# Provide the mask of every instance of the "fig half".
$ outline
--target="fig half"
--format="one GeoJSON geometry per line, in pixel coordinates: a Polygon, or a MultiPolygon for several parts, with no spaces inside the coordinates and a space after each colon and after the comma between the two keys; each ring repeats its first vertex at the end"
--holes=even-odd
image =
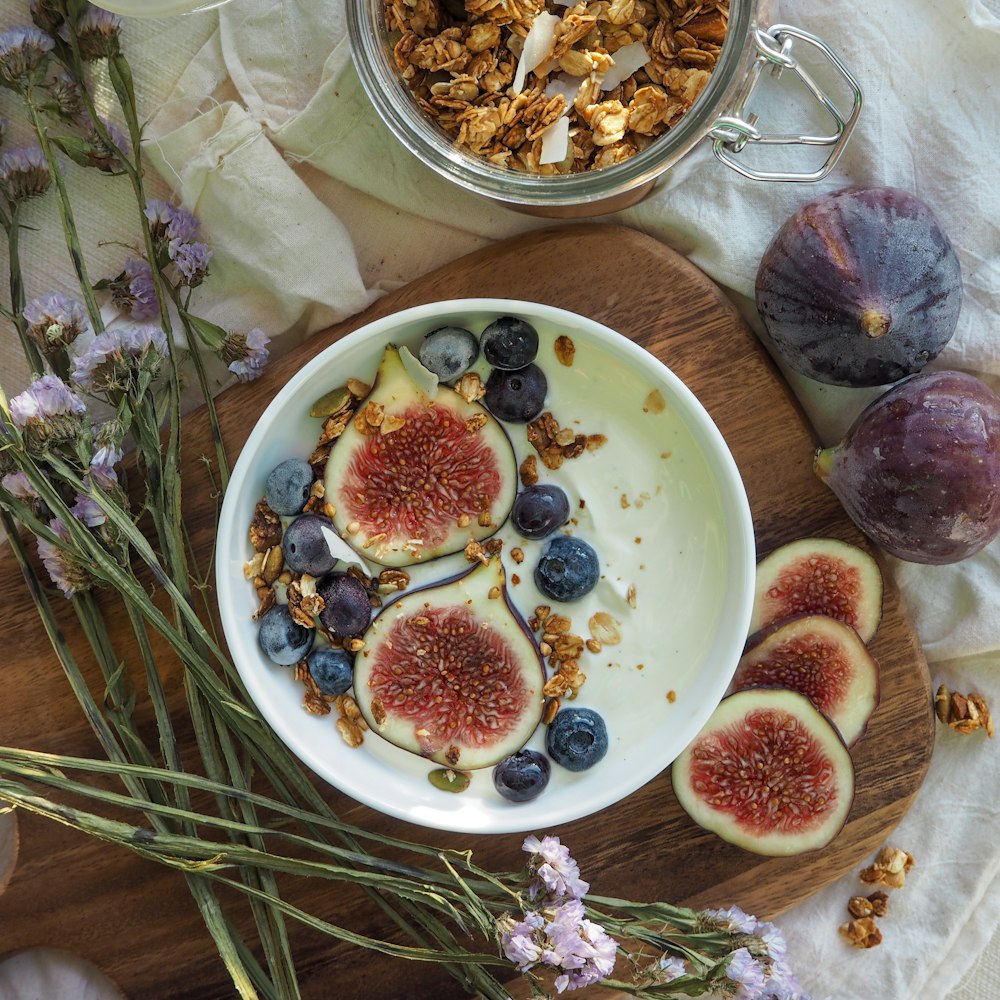
{"type": "Polygon", "coordinates": [[[529,629],[509,600],[501,561],[496,557],[447,582],[411,591],[386,607],[374,620],[364,636],[365,646],[355,659],[354,691],[358,706],[373,731],[400,748],[453,768],[465,770],[487,767],[520,750],[542,719],[544,666],[529,629]]]}
{"type": "Polygon", "coordinates": [[[775,625],[751,639],[752,644],[740,659],[730,687],[731,691],[764,686],[782,687],[804,694],[836,727],[847,745],[852,746],[863,734],[879,700],[879,666],[854,629],[834,619],[821,615],[803,615],[775,625]]]}
{"type": "Polygon", "coordinates": [[[755,592],[750,628],[752,634],[780,620],[803,614],[822,614],[845,623],[854,629],[866,644],[873,636],[881,618],[883,583],[881,573],[874,559],[858,547],[837,539],[810,537],[796,540],[779,547],[762,560],[756,568],[755,592]]]}
{"type": "Polygon", "coordinates": [[[470,540],[483,540],[496,532],[508,516],[517,491],[517,465],[511,441],[497,420],[479,403],[469,402],[450,387],[438,386],[433,394],[428,383],[420,384],[408,373],[398,348],[387,346],[370,393],[358,406],[357,415],[333,446],[325,473],[325,494],[336,509],[334,524],[339,534],[365,559],[385,566],[402,567],[462,550],[470,540]]]}
{"type": "Polygon", "coordinates": [[[844,386],[875,386],[888,384],[921,370],[949,342],[957,325],[962,295],[960,267],[955,251],[930,208],[914,195],[893,187],[851,188],[822,196],[799,209],[780,229],[761,259],[756,280],[756,305],[776,349],[793,369],[820,382],[844,386]]]}
{"type": "Polygon", "coordinates": [[[753,853],[771,856],[795,855],[827,846],[842,828],[853,803],[855,780],[853,761],[839,733],[804,695],[784,689],[760,688],[740,691],[724,698],[703,729],[672,765],[672,783],[677,799],[694,822],[731,843],[753,853]]]}
{"type": "Polygon", "coordinates": [[[916,375],[893,387],[864,410],[838,445],[818,452],[813,465],[818,476],[832,489],[855,524],[885,551],[901,559],[919,563],[941,564],[959,561],[977,553],[1000,534],[1000,397],[982,381],[966,373],[945,371],[916,375]]]}

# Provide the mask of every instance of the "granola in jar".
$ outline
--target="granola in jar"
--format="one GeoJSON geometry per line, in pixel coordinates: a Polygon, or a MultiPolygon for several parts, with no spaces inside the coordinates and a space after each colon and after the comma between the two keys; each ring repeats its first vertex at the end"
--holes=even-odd
{"type": "Polygon", "coordinates": [[[682,118],[703,90],[721,52],[728,26],[729,0],[597,0],[568,5],[546,0],[447,0],[385,0],[385,17],[396,65],[418,106],[460,146],[492,163],[535,174],[576,173],[620,164],[649,146],[682,118]]]}

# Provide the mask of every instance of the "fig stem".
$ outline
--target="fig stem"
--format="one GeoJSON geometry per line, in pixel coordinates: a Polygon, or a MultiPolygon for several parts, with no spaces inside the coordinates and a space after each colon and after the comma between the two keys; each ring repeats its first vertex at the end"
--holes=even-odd
{"type": "Polygon", "coordinates": [[[891,317],[882,310],[869,308],[864,310],[861,314],[859,321],[862,330],[868,338],[874,340],[882,337],[889,331],[891,324],[891,317]]]}
{"type": "Polygon", "coordinates": [[[826,482],[832,470],[834,458],[835,448],[832,447],[828,448],[818,449],[814,456],[813,467],[814,473],[824,482],[826,482]]]}

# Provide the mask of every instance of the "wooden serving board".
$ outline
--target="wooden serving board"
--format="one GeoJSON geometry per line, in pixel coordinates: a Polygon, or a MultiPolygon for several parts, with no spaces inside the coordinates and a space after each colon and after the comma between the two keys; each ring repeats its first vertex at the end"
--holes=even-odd
{"type": "MultiPolygon", "coordinates": [[[[721,290],[684,259],[651,238],[617,226],[590,224],[537,232],[467,256],[383,298],[365,313],[324,332],[268,368],[260,381],[225,391],[218,403],[224,435],[232,459],[273,394],[299,366],[338,337],[377,317],[427,301],[472,296],[496,296],[535,300],[586,314],[644,345],[684,379],[710,412],[730,445],[749,492],[760,555],[799,535],[828,535],[864,544],[836,500],[810,471],[815,442],[793,395],[721,290]]],[[[871,648],[881,664],[882,699],[865,738],[856,746],[857,796],[846,827],[827,850],[789,859],[766,859],[739,850],[694,826],[674,801],[667,772],[609,810],[555,830],[570,847],[595,892],[638,900],[664,898],[697,906],[737,904],[763,917],[776,915],[863,862],[882,844],[917,794],[930,759],[934,724],[927,666],[898,593],[887,577],[883,621],[871,648]]],[[[180,875],[36,818],[21,816],[21,860],[0,902],[1,952],[44,943],[75,950],[107,971],[133,1000],[209,1000],[234,993],[180,875]]],[[[8,551],[0,555],[0,638],[4,651],[0,705],[0,743],[84,755],[97,753],[95,742],[60,673],[8,551]]],[[[463,995],[448,975],[434,966],[379,957],[296,929],[293,936],[306,997],[444,999],[463,995]]],[[[473,849],[480,864],[508,871],[521,867],[520,838],[437,834],[390,819],[327,788],[328,799],[347,821],[418,841],[473,849]]],[[[200,412],[185,423],[185,505],[197,552],[210,553],[217,501],[198,455],[212,453],[206,419],[200,412]]],[[[322,917],[366,934],[388,933],[382,919],[351,893],[325,883],[294,889],[294,901],[322,917]]],[[[160,646],[171,701],[180,705],[179,670],[160,646]]],[[[82,648],[76,624],[63,614],[69,640],[82,648]]]]}

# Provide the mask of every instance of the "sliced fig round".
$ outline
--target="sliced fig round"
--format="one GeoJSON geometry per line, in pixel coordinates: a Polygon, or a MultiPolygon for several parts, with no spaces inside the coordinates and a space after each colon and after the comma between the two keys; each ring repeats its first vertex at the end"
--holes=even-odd
{"type": "Polygon", "coordinates": [[[977,553],[1000,534],[1000,397],[980,379],[962,372],[945,371],[918,374],[900,383],[867,406],[838,445],[818,452],[813,465],[818,476],[832,489],[855,524],[887,553],[911,562],[937,564],[957,562],[977,553]]]}
{"type": "Polygon", "coordinates": [[[743,849],[760,855],[787,856],[818,849],[830,843],[845,823],[853,801],[855,782],[853,761],[839,733],[803,694],[782,689],[760,688],[740,691],[724,698],[703,729],[672,765],[672,783],[676,798],[695,823],[743,849]]]}
{"type": "Polygon", "coordinates": [[[846,386],[875,386],[889,384],[920,370],[941,351],[956,329],[962,298],[960,267],[955,251],[930,208],[911,193],[892,187],[851,188],[822,196],[799,209],[780,229],[762,257],[756,280],[756,304],[777,351],[797,371],[824,383],[846,386]]]}
{"type": "Polygon", "coordinates": [[[481,540],[495,533],[508,517],[517,490],[517,466],[512,444],[500,424],[481,404],[467,401],[451,388],[418,383],[407,370],[398,348],[391,345],[385,350],[371,393],[359,403],[356,416],[333,446],[325,473],[326,496],[337,510],[333,520],[338,533],[366,559],[385,566],[405,566],[462,550],[470,540],[481,540]]]}
{"type": "Polygon", "coordinates": [[[527,742],[540,721],[543,705],[544,666],[531,632],[508,598],[502,562],[496,558],[448,581],[409,592],[385,608],[372,623],[364,637],[365,646],[355,659],[354,692],[360,709],[373,732],[405,750],[453,768],[468,770],[491,766],[519,750],[527,742]]]}
{"type": "Polygon", "coordinates": [[[881,617],[883,583],[881,573],[874,559],[860,548],[837,539],[812,537],[795,540],[776,549],[759,563],[756,570],[755,594],[750,627],[751,634],[779,620],[802,614],[823,614],[851,626],[866,644],[873,637],[881,617]]]}
{"type": "Polygon", "coordinates": [[[851,746],[861,737],[879,701],[879,665],[854,630],[841,622],[823,615],[803,615],[774,625],[751,639],[752,645],[740,659],[730,687],[731,692],[754,687],[780,687],[802,693],[835,725],[847,745],[851,746]]]}

